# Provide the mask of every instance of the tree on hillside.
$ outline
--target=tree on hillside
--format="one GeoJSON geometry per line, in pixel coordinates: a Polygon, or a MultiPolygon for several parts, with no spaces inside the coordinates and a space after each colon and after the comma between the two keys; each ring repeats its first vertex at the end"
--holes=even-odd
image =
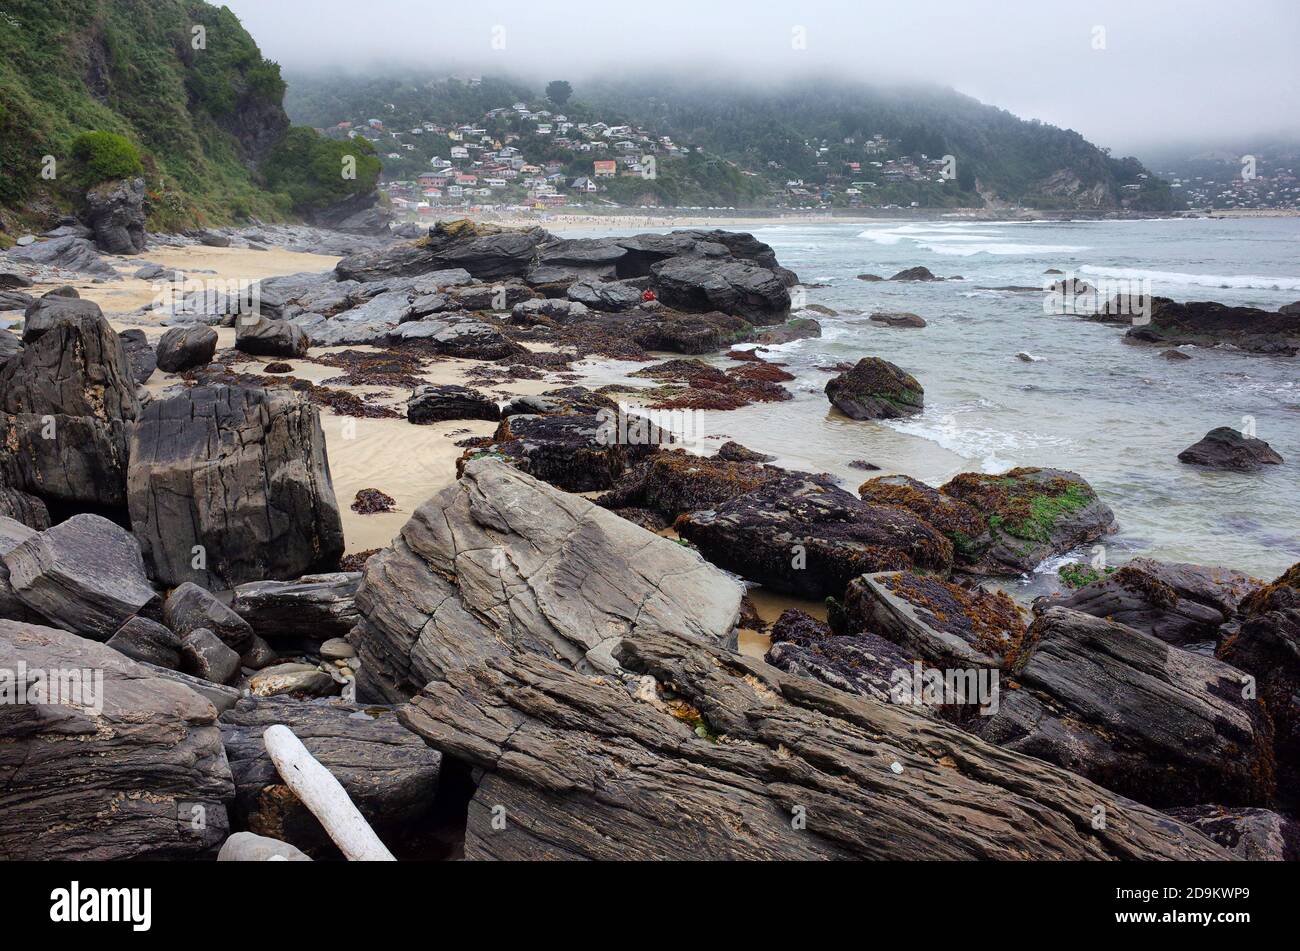
{"type": "Polygon", "coordinates": [[[568,101],[571,96],[573,91],[570,83],[562,80],[557,80],[549,83],[546,88],[546,96],[550,101],[558,106],[562,106],[568,101]]]}

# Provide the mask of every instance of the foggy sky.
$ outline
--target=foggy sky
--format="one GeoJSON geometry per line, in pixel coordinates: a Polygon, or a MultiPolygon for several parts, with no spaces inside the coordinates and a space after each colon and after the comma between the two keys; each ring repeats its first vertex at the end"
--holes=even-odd
{"type": "Polygon", "coordinates": [[[1145,151],[1175,142],[1244,144],[1266,135],[1300,139],[1300,0],[853,0],[437,0],[225,0],[269,56],[291,72],[339,68],[366,72],[407,65],[443,72],[569,79],[576,87],[603,74],[672,73],[699,67],[762,83],[826,73],[875,81],[939,83],[1026,117],[1073,129],[1120,154],[1145,151]],[[791,48],[796,26],[803,28],[807,49],[791,48]],[[492,48],[493,31],[506,48],[492,48]]]}

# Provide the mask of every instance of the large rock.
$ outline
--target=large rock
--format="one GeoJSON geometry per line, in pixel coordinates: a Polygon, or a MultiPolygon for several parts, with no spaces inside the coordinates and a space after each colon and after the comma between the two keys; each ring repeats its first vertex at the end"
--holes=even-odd
{"type": "Polygon", "coordinates": [[[332,484],[318,411],[298,393],[225,386],[194,388],[177,397],[149,403],[132,436],[129,498],[132,523],[154,577],[170,586],[189,581],[211,589],[227,589],[251,580],[294,579],[309,571],[332,568],[343,551],[341,520],[332,484]]]}
{"type": "Polygon", "coordinates": [[[1210,346],[1226,344],[1248,351],[1285,356],[1300,352],[1300,314],[1281,312],[1276,313],[1249,307],[1235,307],[1213,302],[1191,302],[1181,303],[1158,297],[1150,301],[1149,323],[1131,327],[1125,337],[1129,341],[1154,343],[1163,346],[1175,346],[1189,343],[1210,346]]]}
{"type": "Polygon", "coordinates": [[[1198,442],[1179,453],[1178,458],[1183,463],[1210,468],[1244,472],[1255,471],[1267,465],[1281,464],[1284,460],[1266,441],[1247,436],[1230,427],[1219,427],[1212,430],[1198,442]]]}
{"type": "Polygon", "coordinates": [[[1175,821],[1050,765],[998,749],[931,717],[843,692],[705,643],[679,631],[659,630],[621,639],[612,648],[624,676],[594,676],[530,651],[483,657],[470,637],[442,660],[446,672],[434,678],[398,715],[436,749],[485,771],[469,806],[465,851],[467,859],[980,859],[1223,858],[1222,849],[1175,821]],[[1110,819],[1100,830],[1089,821],[1097,804],[1106,803],[1110,819]]]}
{"type": "Polygon", "coordinates": [[[308,750],[341,783],[355,805],[385,841],[395,846],[411,838],[433,807],[442,757],[401,725],[391,711],[373,707],[364,709],[339,702],[307,703],[277,698],[246,698],[220,716],[220,727],[236,788],[233,812],[237,822],[254,832],[288,842],[321,859],[339,855],[321,825],[285,785],[264,747],[263,733],[270,725],[288,725],[308,750]]]}
{"type": "Polygon", "coordinates": [[[177,671],[181,665],[182,640],[170,629],[147,618],[137,616],[128,620],[107,642],[108,646],[134,660],[177,671]]]}
{"type": "Polygon", "coordinates": [[[139,546],[128,531],[97,515],[81,514],[27,539],[3,556],[14,595],[36,613],[84,637],[102,641],[111,638],[125,622],[138,613],[156,611],[159,598],[147,579],[139,546]]]}
{"type": "Polygon", "coordinates": [[[73,296],[65,296],[52,292],[30,303],[24,311],[22,342],[26,345],[32,344],[63,319],[92,318],[102,317],[102,311],[99,305],[93,301],[81,299],[73,290],[73,296]]]}
{"type": "Polygon", "coordinates": [[[463,219],[450,222],[440,222],[420,241],[357,254],[343,259],[335,269],[340,280],[377,281],[389,278],[419,275],[437,270],[461,268],[480,280],[489,281],[512,277],[523,277],[535,260],[538,245],[548,236],[540,229],[514,231],[463,219]]]}
{"type": "Polygon", "coordinates": [[[86,220],[94,232],[95,242],[101,252],[117,255],[128,255],[142,253],[146,247],[145,183],[143,177],[105,182],[90,188],[85,197],[86,220]]]}
{"type": "Polygon", "coordinates": [[[12,473],[11,485],[47,500],[83,507],[121,508],[125,502],[128,434],[139,408],[130,363],[123,341],[97,313],[62,316],[17,356],[0,366],[0,465],[12,473]]]}
{"type": "Polygon", "coordinates": [[[232,684],[240,674],[240,655],[228,646],[210,630],[199,628],[185,635],[181,641],[181,666],[186,673],[215,684],[232,684]]]}
{"type": "Polygon", "coordinates": [[[0,705],[0,859],[37,861],[195,858],[213,853],[230,831],[225,804],[236,793],[211,703],[185,686],[153,676],[151,671],[106,646],[51,628],[0,621],[0,671],[16,671],[20,662],[26,665],[28,685],[36,672],[82,671],[91,676],[98,704],[64,705],[7,702],[0,705]]]}
{"type": "Polygon", "coordinates": [[[244,653],[253,644],[254,630],[244,618],[204,588],[187,581],[175,588],[168,596],[162,607],[163,620],[171,630],[183,638],[196,630],[203,629],[210,631],[238,654],[244,653]]]}
{"type": "Polygon", "coordinates": [[[659,299],[666,305],[684,310],[703,311],[719,311],[743,317],[755,324],[778,324],[788,317],[791,304],[789,293],[780,276],[773,271],[737,260],[720,260],[678,257],[656,264],[651,270],[651,283],[659,299]]]}
{"type": "Polygon", "coordinates": [[[232,608],[249,623],[258,636],[274,642],[289,639],[318,642],[347,635],[360,618],[355,601],[356,592],[361,580],[361,573],[339,573],[301,577],[295,581],[271,581],[251,582],[238,586],[233,593],[232,608]]]}
{"type": "Polygon", "coordinates": [[[237,350],[251,355],[288,358],[302,357],[311,345],[307,334],[301,327],[289,321],[247,316],[236,321],[237,332],[235,346],[237,350]]]}
{"type": "Polygon", "coordinates": [[[862,358],[852,369],[839,374],[825,385],[825,393],[834,406],[852,419],[891,419],[919,413],[923,410],[924,394],[921,383],[894,364],[876,357],[862,358]]]}
{"type": "Polygon", "coordinates": [[[1002,746],[1052,762],[1116,792],[1158,807],[1219,803],[1227,805],[1251,805],[1269,802],[1274,792],[1272,730],[1258,700],[1246,698],[1244,673],[1215,659],[1182,650],[1132,628],[1056,606],[1037,618],[1027,638],[1033,649],[1024,652],[1015,679],[1020,689],[1002,691],[999,712],[978,720],[982,737],[1002,746]]]}
{"type": "Polygon", "coordinates": [[[566,292],[568,299],[581,304],[593,310],[615,312],[631,309],[642,301],[644,289],[633,284],[617,281],[580,281],[569,286],[566,292]]]}
{"type": "Polygon", "coordinates": [[[631,465],[657,451],[660,441],[670,437],[647,422],[639,431],[634,424],[627,431],[644,433],[643,438],[620,438],[616,414],[603,412],[597,415],[573,414],[542,416],[520,415],[511,416],[501,422],[488,448],[467,450],[466,459],[482,453],[492,453],[534,477],[571,492],[581,492],[608,489],[631,465]]]}
{"type": "Polygon", "coordinates": [[[965,504],[978,514],[984,529],[974,538],[958,528],[953,542],[964,570],[981,574],[1015,574],[1030,571],[1052,556],[1063,554],[1118,530],[1112,510],[1100,500],[1090,485],[1078,474],[1063,470],[1019,467],[997,475],[962,472],[939,489],[941,495],[965,504]]]}
{"type": "Polygon", "coordinates": [[[161,338],[156,349],[157,366],[166,373],[178,373],[210,363],[217,349],[218,335],[212,328],[200,325],[189,325],[169,329],[161,338]]]}
{"type": "Polygon", "coordinates": [[[6,461],[0,454],[0,517],[12,519],[28,527],[39,531],[49,526],[50,522],[49,512],[44,502],[35,496],[9,485],[9,478],[5,473],[6,461]]]}
{"type": "Polygon", "coordinates": [[[462,386],[448,385],[423,385],[416,388],[408,401],[407,418],[413,424],[425,424],[453,420],[470,419],[496,421],[501,418],[501,412],[497,402],[478,392],[462,386]]]}
{"type": "Polygon", "coordinates": [[[840,597],[851,579],[868,572],[911,569],[946,573],[952,564],[953,546],[939,531],[906,509],[867,503],[817,477],[792,472],[784,479],[763,482],[759,487],[711,509],[685,514],[676,522],[677,533],[697,546],[711,562],[779,592],[811,598],[840,597]]]}
{"type": "Polygon", "coordinates": [[[482,459],[468,463],[460,480],[417,509],[392,546],[369,559],[356,600],[363,616],[350,638],[362,659],[357,682],[362,695],[400,701],[451,668],[461,668],[518,650],[544,652],[584,671],[612,668],[609,650],[619,639],[635,640],[666,629],[713,644],[731,643],[740,606],[741,586],[689,550],[650,533],[577,496],[558,491],[495,460],[482,459]]]}
{"type": "Polygon", "coordinates": [[[408,322],[390,329],[384,336],[392,346],[413,343],[422,345],[438,354],[459,358],[481,360],[495,360],[524,354],[525,348],[506,337],[498,328],[484,321],[463,315],[459,316],[432,318],[408,322]]]}
{"type": "Polygon", "coordinates": [[[669,525],[683,514],[715,508],[771,482],[786,479],[791,474],[784,470],[751,462],[702,457],[680,450],[666,450],[655,453],[621,475],[609,491],[597,503],[609,509],[643,509],[655,512],[669,525]]]}

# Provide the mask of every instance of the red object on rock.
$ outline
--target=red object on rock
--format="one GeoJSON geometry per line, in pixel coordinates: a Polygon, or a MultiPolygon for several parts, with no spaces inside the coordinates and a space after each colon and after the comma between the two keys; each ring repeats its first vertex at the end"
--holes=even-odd
{"type": "Polygon", "coordinates": [[[657,300],[657,297],[655,293],[652,289],[647,288],[643,293],[642,298],[643,303],[657,300]]]}

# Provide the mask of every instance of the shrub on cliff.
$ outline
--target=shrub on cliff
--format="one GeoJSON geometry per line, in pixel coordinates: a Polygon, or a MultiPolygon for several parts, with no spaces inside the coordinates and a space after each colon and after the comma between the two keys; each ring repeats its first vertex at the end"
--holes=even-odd
{"type": "Polygon", "coordinates": [[[131,141],[115,133],[96,131],[83,133],[73,141],[72,155],[76,165],[76,174],[80,183],[87,188],[106,181],[135,177],[143,174],[144,170],[139,150],[131,141]]]}
{"type": "Polygon", "coordinates": [[[362,139],[336,140],[321,137],[313,128],[294,126],[269,156],[263,167],[268,186],[274,191],[288,194],[296,212],[303,213],[320,210],[353,197],[368,194],[374,190],[383,166],[370,143],[362,139]]]}

